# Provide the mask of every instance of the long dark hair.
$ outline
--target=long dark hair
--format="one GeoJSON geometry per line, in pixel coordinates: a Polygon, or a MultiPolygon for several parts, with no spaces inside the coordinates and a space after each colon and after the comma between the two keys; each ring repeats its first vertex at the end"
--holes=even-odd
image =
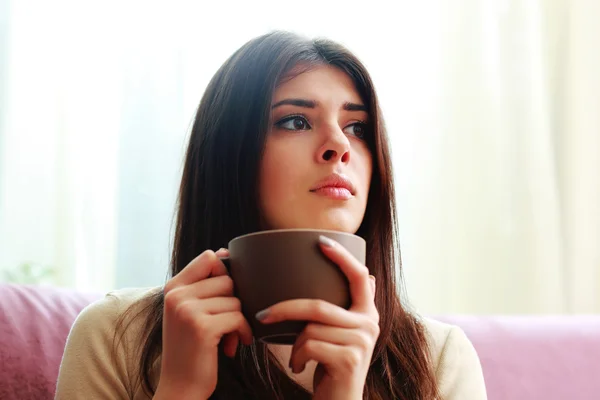
{"type": "MultiPolygon", "coordinates": [[[[254,39],[244,45],[223,64],[208,85],[197,111],[188,146],[179,193],[177,216],[170,276],[175,276],[193,259],[204,250],[224,247],[234,237],[261,229],[257,185],[260,162],[270,121],[270,105],[276,85],[298,67],[309,68],[318,65],[329,65],[340,69],[352,79],[358,92],[368,108],[372,134],[368,143],[373,155],[373,174],[366,213],[358,232],[367,242],[367,265],[377,280],[376,306],[380,314],[380,336],[374,352],[364,394],[365,399],[434,399],[438,393],[424,329],[403,303],[395,266],[400,266],[393,182],[389,144],[371,78],[359,60],[341,45],[324,39],[310,40],[288,32],[273,32],[254,39]]],[[[250,346],[240,346],[234,360],[220,354],[218,383],[212,399],[252,398],[257,399],[310,398],[309,394],[286,375],[281,366],[261,342],[256,342],[250,346]]],[[[140,360],[139,378],[147,394],[154,394],[152,373],[162,347],[163,294],[160,290],[147,299],[146,306],[138,315],[145,320],[140,360]]]]}

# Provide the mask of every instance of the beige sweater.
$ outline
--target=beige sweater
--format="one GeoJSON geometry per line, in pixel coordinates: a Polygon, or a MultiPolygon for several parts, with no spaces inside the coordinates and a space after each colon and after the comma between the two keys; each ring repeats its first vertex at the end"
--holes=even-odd
{"type": "MultiPolygon", "coordinates": [[[[148,400],[137,379],[139,353],[135,350],[140,340],[141,319],[135,319],[118,346],[116,352],[112,352],[118,317],[132,304],[157,288],[151,289],[128,289],[112,292],[102,299],[86,307],[77,318],[68,337],[59,374],[55,399],[64,400],[125,399],[148,400]]],[[[425,318],[424,324],[428,332],[429,341],[439,386],[444,400],[478,400],[487,399],[481,366],[474,347],[460,328],[425,318]]],[[[155,365],[154,383],[158,381],[159,371],[159,360],[155,365]]]]}

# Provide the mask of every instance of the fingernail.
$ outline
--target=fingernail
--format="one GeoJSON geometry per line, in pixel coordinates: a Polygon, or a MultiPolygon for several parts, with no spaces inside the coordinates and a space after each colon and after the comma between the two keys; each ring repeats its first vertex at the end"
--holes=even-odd
{"type": "Polygon", "coordinates": [[[371,278],[371,279],[374,284],[376,281],[376,280],[375,276],[371,275],[368,276],[371,278]]]}
{"type": "Polygon", "coordinates": [[[335,241],[325,236],[321,235],[319,237],[319,242],[323,245],[330,248],[335,246],[335,241]]]}
{"type": "Polygon", "coordinates": [[[265,319],[268,315],[269,314],[269,310],[268,308],[258,312],[255,316],[257,320],[261,321],[265,319]]]}

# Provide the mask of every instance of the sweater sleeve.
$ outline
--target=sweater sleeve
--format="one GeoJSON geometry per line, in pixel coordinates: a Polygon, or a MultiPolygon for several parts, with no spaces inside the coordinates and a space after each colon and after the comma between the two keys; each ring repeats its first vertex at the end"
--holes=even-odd
{"type": "Polygon", "coordinates": [[[132,362],[125,341],[115,334],[119,317],[128,305],[118,296],[113,294],[109,295],[85,308],[76,319],[68,336],[59,372],[55,399],[59,400],[94,399],[129,399],[133,398],[129,368],[132,362]]]}
{"type": "Polygon", "coordinates": [[[460,327],[453,326],[449,331],[439,359],[436,371],[436,375],[441,395],[443,400],[487,400],[485,384],[482,369],[479,358],[472,344],[460,327]]]}

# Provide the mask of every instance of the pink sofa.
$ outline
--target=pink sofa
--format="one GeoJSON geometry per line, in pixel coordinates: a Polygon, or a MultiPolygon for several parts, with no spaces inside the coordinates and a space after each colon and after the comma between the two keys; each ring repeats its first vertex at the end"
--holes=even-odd
{"type": "MultiPolygon", "coordinates": [[[[445,316],[438,319],[461,326],[473,342],[480,356],[487,385],[489,400],[600,400],[600,316],[554,317],[499,317],[445,316]]],[[[11,285],[0,285],[0,400],[52,399],[59,365],[66,337],[74,319],[81,309],[101,296],[54,288],[11,285]]]]}

